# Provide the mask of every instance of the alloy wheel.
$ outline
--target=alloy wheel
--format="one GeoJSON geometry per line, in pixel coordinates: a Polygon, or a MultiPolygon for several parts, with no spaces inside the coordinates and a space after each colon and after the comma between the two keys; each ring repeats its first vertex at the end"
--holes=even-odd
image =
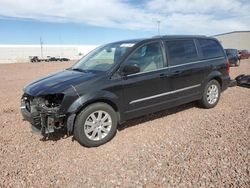
{"type": "Polygon", "coordinates": [[[106,137],[109,133],[111,129],[112,125],[112,120],[110,115],[105,111],[100,110],[92,113],[88,116],[84,124],[84,132],[85,134],[90,140],[97,141],[101,140],[106,137]]]}

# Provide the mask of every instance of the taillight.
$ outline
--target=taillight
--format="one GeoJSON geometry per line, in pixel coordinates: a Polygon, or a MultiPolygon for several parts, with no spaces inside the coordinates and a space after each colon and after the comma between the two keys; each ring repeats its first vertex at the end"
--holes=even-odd
{"type": "Polygon", "coordinates": [[[226,71],[229,76],[230,70],[230,65],[228,59],[226,62],[226,71]]]}

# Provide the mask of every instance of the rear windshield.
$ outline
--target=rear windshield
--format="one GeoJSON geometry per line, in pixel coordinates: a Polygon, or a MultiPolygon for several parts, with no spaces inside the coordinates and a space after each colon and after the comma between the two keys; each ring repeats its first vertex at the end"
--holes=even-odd
{"type": "Polygon", "coordinates": [[[227,49],[225,50],[227,55],[231,55],[230,54],[234,55],[238,54],[238,51],[235,49],[227,49]]]}
{"type": "Polygon", "coordinates": [[[198,41],[200,45],[203,56],[204,59],[213,58],[224,56],[223,50],[221,46],[216,40],[208,39],[198,39],[198,41]]]}

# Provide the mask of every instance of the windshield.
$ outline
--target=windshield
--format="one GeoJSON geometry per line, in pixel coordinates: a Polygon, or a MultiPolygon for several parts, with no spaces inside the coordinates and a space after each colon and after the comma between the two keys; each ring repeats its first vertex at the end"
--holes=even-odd
{"type": "Polygon", "coordinates": [[[130,48],[134,46],[134,43],[124,43],[120,42],[122,43],[113,43],[102,46],[94,50],[81,59],[74,65],[72,67],[73,70],[84,71],[106,71],[108,70],[116,63],[127,53],[130,48]]]}

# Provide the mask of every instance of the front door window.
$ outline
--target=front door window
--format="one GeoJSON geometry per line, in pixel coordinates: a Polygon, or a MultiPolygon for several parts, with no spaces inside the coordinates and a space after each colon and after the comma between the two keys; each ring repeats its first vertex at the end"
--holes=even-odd
{"type": "Polygon", "coordinates": [[[136,50],[129,58],[126,62],[128,64],[135,64],[140,68],[140,72],[144,72],[153,71],[158,69],[163,68],[164,64],[163,61],[163,57],[160,42],[154,42],[144,45],[136,50]]]}

